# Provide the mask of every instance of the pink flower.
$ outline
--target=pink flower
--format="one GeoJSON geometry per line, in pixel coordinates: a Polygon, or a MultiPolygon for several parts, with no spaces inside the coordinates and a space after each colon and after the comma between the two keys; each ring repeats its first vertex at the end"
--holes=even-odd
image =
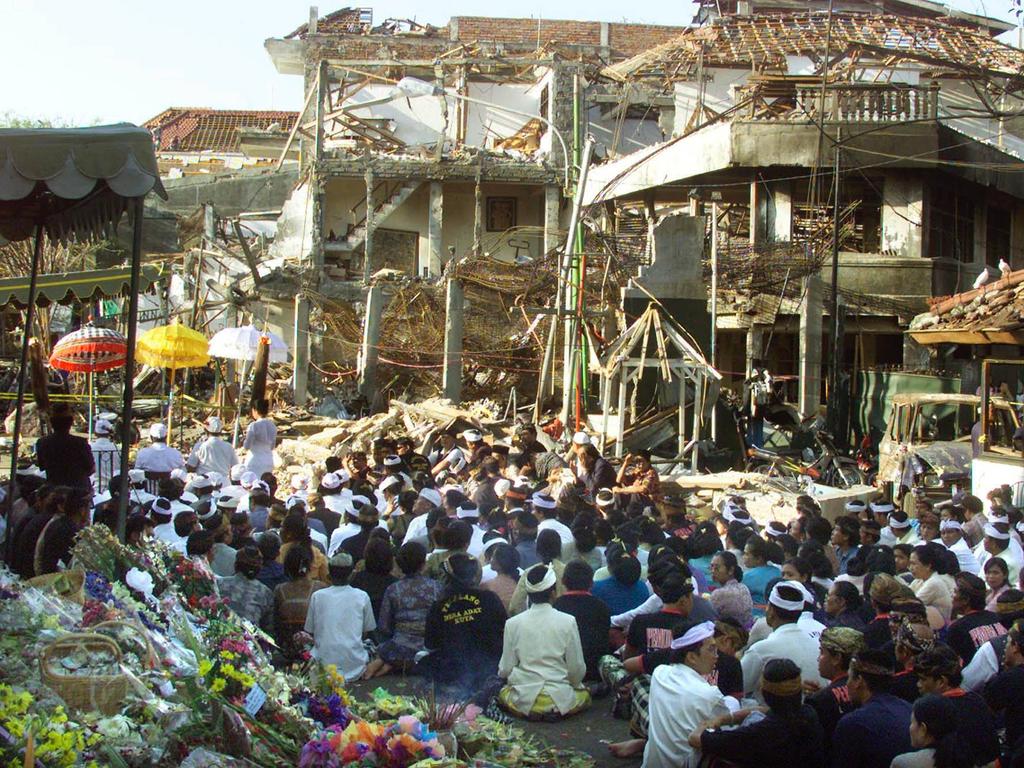
{"type": "Polygon", "coordinates": [[[398,722],[399,728],[402,733],[413,735],[417,733],[420,727],[420,722],[415,716],[409,715],[406,715],[399,717],[398,722]]]}

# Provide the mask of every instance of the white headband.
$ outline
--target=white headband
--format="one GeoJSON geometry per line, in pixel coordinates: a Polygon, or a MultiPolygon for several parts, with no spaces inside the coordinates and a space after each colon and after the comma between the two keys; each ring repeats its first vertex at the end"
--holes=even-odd
{"type": "Polygon", "coordinates": [[[394,486],[403,484],[402,479],[394,475],[390,475],[383,480],[380,484],[379,489],[382,492],[394,486]]]}
{"type": "Polygon", "coordinates": [[[472,504],[471,501],[458,506],[456,513],[459,519],[474,518],[479,518],[479,510],[476,505],[472,504]]]}
{"type": "Polygon", "coordinates": [[[554,569],[542,564],[537,564],[534,568],[540,567],[545,569],[546,572],[544,577],[538,584],[532,584],[528,578],[524,579],[525,588],[527,593],[534,594],[542,592],[555,586],[556,582],[556,577],[554,569]]]}
{"type": "Polygon", "coordinates": [[[491,548],[496,545],[501,544],[509,544],[508,540],[504,538],[500,537],[494,537],[496,538],[490,539],[483,543],[483,552],[485,553],[491,548]]]}
{"type": "Polygon", "coordinates": [[[911,527],[909,519],[901,521],[893,518],[891,515],[888,520],[889,527],[893,529],[905,529],[911,527]]]}
{"type": "Polygon", "coordinates": [[[1009,519],[1007,515],[998,513],[992,510],[987,520],[991,523],[996,523],[1009,524],[1009,519]]]}
{"type": "Polygon", "coordinates": [[[958,521],[954,520],[942,520],[940,524],[940,532],[948,530],[955,530],[962,531],[963,529],[962,525],[958,521]]]}
{"type": "Polygon", "coordinates": [[[845,503],[845,510],[848,512],[859,512],[865,510],[867,505],[863,501],[857,500],[853,500],[845,503]]]}
{"type": "Polygon", "coordinates": [[[877,502],[879,503],[872,502],[869,507],[873,513],[889,513],[895,511],[895,506],[890,502],[877,502]]]}
{"type": "Polygon", "coordinates": [[[714,636],[715,628],[714,622],[710,621],[706,621],[691,628],[681,636],[673,640],[670,645],[671,650],[678,650],[684,648],[690,647],[702,642],[708,638],[714,636]]]}
{"type": "Polygon", "coordinates": [[[442,502],[442,498],[440,494],[436,489],[425,487],[419,491],[419,497],[425,500],[435,506],[440,506],[442,502]]]}
{"type": "Polygon", "coordinates": [[[555,500],[549,497],[545,497],[540,494],[534,494],[531,500],[534,507],[545,509],[554,509],[558,506],[555,500]]]}
{"type": "Polygon", "coordinates": [[[787,534],[787,530],[782,522],[777,524],[783,526],[781,530],[774,527],[777,521],[773,521],[766,526],[765,531],[766,535],[772,538],[778,538],[787,534]]]}
{"type": "Polygon", "coordinates": [[[1009,540],[1011,537],[1009,532],[1002,532],[997,529],[991,524],[986,524],[984,527],[984,532],[985,536],[1001,540],[1009,540]]]}
{"type": "Polygon", "coordinates": [[[793,581],[784,581],[776,584],[771,591],[768,602],[773,605],[781,609],[789,611],[803,611],[805,605],[807,592],[805,587],[800,583],[793,581]],[[779,593],[779,587],[788,587],[801,593],[803,599],[799,600],[789,600],[782,597],[779,593]]]}

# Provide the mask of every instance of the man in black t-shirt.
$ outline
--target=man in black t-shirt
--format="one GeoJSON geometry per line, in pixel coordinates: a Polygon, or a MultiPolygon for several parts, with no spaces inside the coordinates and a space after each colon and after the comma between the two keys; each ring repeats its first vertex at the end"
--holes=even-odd
{"type": "MultiPolygon", "coordinates": [[[[830,758],[830,749],[833,732],[841,717],[856,708],[857,704],[851,699],[848,688],[848,669],[853,655],[867,648],[862,633],[848,627],[831,627],[823,631],[820,640],[820,652],[818,662],[819,674],[830,681],[828,686],[815,691],[807,697],[806,703],[814,709],[822,726],[826,757],[830,758]]],[[[814,682],[804,681],[805,688],[814,687],[814,682]]]]}
{"type": "Polygon", "coordinates": [[[947,636],[947,643],[959,656],[964,666],[970,663],[978,649],[987,642],[1006,633],[1006,629],[1000,621],[999,616],[993,612],[985,610],[986,598],[986,584],[979,576],[961,571],[955,578],[956,587],[953,594],[952,602],[954,614],[961,616],[950,625],[947,636]]]}
{"type": "Polygon", "coordinates": [[[417,667],[421,673],[439,683],[455,686],[467,697],[481,690],[496,674],[503,647],[503,637],[507,614],[499,597],[492,591],[479,589],[479,568],[476,559],[462,552],[449,556],[441,566],[446,584],[445,593],[430,607],[425,624],[424,647],[432,653],[417,667]]]}
{"type": "Polygon", "coordinates": [[[589,592],[593,582],[593,570],[587,563],[580,561],[570,561],[565,567],[562,579],[565,591],[553,604],[554,608],[575,617],[587,670],[585,681],[600,681],[598,665],[600,657],[609,651],[610,612],[606,604],[589,592]]]}
{"type": "Polygon", "coordinates": [[[86,439],[69,434],[75,418],[73,411],[65,406],[57,409],[50,418],[53,433],[38,440],[35,447],[37,465],[46,472],[48,485],[57,486],[65,486],[83,489],[91,489],[91,476],[95,470],[95,465],[92,451],[86,439]]]}
{"type": "Polygon", "coordinates": [[[1006,725],[1006,748],[1001,761],[1003,765],[1018,765],[1020,760],[1024,755],[1024,688],[1024,655],[1021,642],[1022,629],[1018,626],[1009,632],[1004,657],[1004,669],[985,685],[984,697],[990,708],[997,713],[1004,713],[1004,721],[1006,725]]]}
{"type": "Polygon", "coordinates": [[[680,573],[673,573],[660,581],[657,591],[664,604],[661,610],[655,613],[637,615],[631,622],[627,635],[625,658],[670,648],[673,637],[673,628],[689,616],[693,606],[693,586],[692,579],[680,573]]]}

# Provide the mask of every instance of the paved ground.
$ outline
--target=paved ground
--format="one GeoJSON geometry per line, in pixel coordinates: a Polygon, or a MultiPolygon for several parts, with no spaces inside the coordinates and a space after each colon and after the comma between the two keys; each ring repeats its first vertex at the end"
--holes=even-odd
{"type": "MultiPolygon", "coordinates": [[[[556,723],[523,722],[519,723],[526,732],[539,738],[554,746],[576,749],[594,757],[597,768],[637,768],[641,762],[640,758],[630,759],[616,759],[610,755],[605,742],[629,739],[627,721],[613,719],[610,714],[611,700],[607,697],[597,700],[589,710],[564,721],[556,723]]],[[[360,682],[350,686],[351,692],[358,700],[367,697],[371,690],[382,687],[394,694],[412,694],[411,678],[390,675],[365,682],[360,682]]]]}

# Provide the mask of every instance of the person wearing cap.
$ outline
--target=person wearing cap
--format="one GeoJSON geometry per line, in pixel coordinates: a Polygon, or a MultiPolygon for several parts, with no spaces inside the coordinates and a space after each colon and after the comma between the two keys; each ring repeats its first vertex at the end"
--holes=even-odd
{"type": "Polygon", "coordinates": [[[948,699],[956,709],[957,731],[971,754],[974,766],[984,766],[994,763],[999,756],[1000,750],[994,717],[981,695],[975,692],[965,690],[961,687],[962,677],[960,659],[955,652],[947,646],[939,644],[915,656],[914,663],[920,695],[936,694],[948,699]]]}
{"type": "Polygon", "coordinates": [[[825,758],[823,731],[814,711],[804,700],[799,667],[788,658],[771,659],[765,666],[760,686],[768,709],[763,718],[747,719],[750,711],[731,712],[701,723],[689,737],[690,745],[701,750],[702,755],[713,764],[718,761],[739,766],[757,765],[766,768],[787,768],[792,765],[819,766],[824,764],[825,758]],[[722,728],[738,723],[738,727],[722,728]]]}
{"type": "MultiPolygon", "coordinates": [[[[329,539],[327,550],[329,556],[340,550],[341,546],[349,539],[362,533],[364,529],[359,520],[359,509],[366,505],[377,511],[369,497],[357,493],[348,498],[346,512],[345,521],[336,528],[329,539]]],[[[376,525],[385,529],[387,528],[386,522],[380,520],[378,512],[376,525]]],[[[368,519],[369,511],[364,513],[364,519],[368,519]]],[[[365,537],[362,544],[365,546],[365,537]]]]}
{"type": "Polygon", "coordinates": [[[424,647],[430,653],[416,665],[419,672],[446,690],[467,699],[475,697],[496,676],[503,649],[503,636],[507,618],[506,612],[497,594],[479,588],[480,571],[478,562],[465,553],[458,552],[451,555],[442,565],[443,593],[433,604],[427,614],[424,632],[424,647]]]}
{"type": "Polygon", "coordinates": [[[892,658],[883,651],[869,649],[856,653],[850,663],[847,687],[852,701],[858,705],[856,709],[842,717],[836,727],[832,743],[832,767],[837,768],[888,768],[896,756],[912,750],[909,733],[911,719],[911,704],[888,693],[888,686],[893,676],[892,658]]]}
{"type": "Polygon", "coordinates": [[[149,475],[163,475],[167,476],[175,469],[184,467],[184,461],[179,451],[167,444],[168,434],[168,429],[166,424],[160,422],[150,425],[149,431],[150,445],[139,450],[135,461],[134,468],[145,472],[149,475]]]}
{"type": "MultiPolygon", "coordinates": [[[[717,664],[717,652],[714,622],[682,622],[673,632],[670,662],[657,667],[652,674],[649,701],[648,732],[643,754],[643,768],[696,768],[701,762],[700,750],[690,745],[689,737],[703,722],[729,714],[724,695],[706,680],[717,664]]],[[[612,753],[624,756],[623,749],[612,753]]],[[[631,743],[627,742],[622,745],[628,747],[631,743]]]]}
{"type": "Polygon", "coordinates": [[[562,547],[562,555],[560,559],[565,563],[575,556],[575,540],[571,528],[559,520],[558,502],[551,496],[544,493],[535,493],[531,498],[531,507],[534,514],[540,521],[537,529],[538,535],[545,530],[553,530],[559,537],[562,547]]]}
{"type": "MultiPolygon", "coordinates": [[[[880,542],[890,547],[900,544],[916,545],[920,540],[907,514],[901,510],[894,510],[889,512],[886,519],[887,525],[881,529],[880,542]]],[[[872,505],[874,509],[878,505],[872,505]]]]}
{"type": "Polygon", "coordinates": [[[154,499],[150,507],[150,515],[155,525],[153,535],[155,539],[162,541],[173,547],[179,547],[185,539],[176,533],[173,520],[176,516],[172,503],[168,499],[160,497],[154,499]]]}
{"type": "Polygon", "coordinates": [[[353,535],[343,540],[337,551],[349,553],[353,560],[357,564],[363,560],[366,546],[374,529],[378,528],[381,521],[376,507],[371,503],[359,503],[356,507],[355,523],[359,530],[353,535]]]}
{"type": "Polygon", "coordinates": [[[74,412],[69,406],[58,403],[50,417],[51,434],[39,438],[35,443],[36,464],[46,475],[47,482],[51,485],[93,490],[91,478],[95,471],[95,462],[89,443],[83,438],[70,434],[74,421],[74,412]]]}
{"type": "Polygon", "coordinates": [[[120,472],[120,452],[117,445],[110,439],[114,432],[114,426],[110,421],[103,419],[97,419],[93,426],[94,437],[89,446],[92,453],[95,470],[92,477],[94,490],[98,493],[102,489],[108,488],[109,479],[120,472]]]}
{"type": "Polygon", "coordinates": [[[427,518],[430,510],[442,507],[443,499],[439,491],[433,487],[425,486],[419,490],[413,509],[414,517],[410,520],[402,540],[402,544],[416,541],[429,549],[429,539],[427,525],[427,518]]]}
{"type": "Polygon", "coordinates": [[[780,581],[772,589],[768,598],[765,619],[772,631],[769,636],[753,644],[748,648],[741,661],[743,672],[745,692],[761,700],[759,686],[764,665],[770,658],[783,657],[792,659],[801,668],[804,679],[825,686],[828,681],[823,679],[818,672],[819,640],[815,639],[797,624],[810,597],[805,587],[797,581],[780,581]]]}
{"type": "Polygon", "coordinates": [[[831,742],[836,727],[842,716],[854,710],[856,706],[851,700],[848,688],[848,673],[850,663],[854,655],[866,649],[862,632],[850,628],[837,626],[826,629],[821,635],[818,669],[820,675],[829,681],[827,686],[819,687],[812,680],[803,684],[808,693],[807,702],[815,711],[822,726],[826,756],[831,758],[831,742]]]}
{"type": "Polygon", "coordinates": [[[964,537],[963,525],[957,519],[942,519],[939,525],[940,538],[943,545],[956,555],[961,570],[974,574],[980,572],[981,566],[964,537]]]}
{"type": "Polygon", "coordinates": [[[507,681],[498,696],[499,705],[515,716],[532,719],[561,719],[582,711],[590,706],[590,694],[582,685],[586,667],[576,620],[568,614],[554,609],[552,603],[558,583],[554,568],[538,563],[524,573],[525,585],[530,607],[524,612],[508,620],[505,626],[503,649],[497,675],[507,681]]]}
{"type": "Polygon", "coordinates": [[[984,541],[974,552],[980,563],[979,575],[983,575],[985,563],[991,558],[996,557],[1003,559],[1007,566],[1010,583],[1015,585],[1019,583],[1022,565],[1021,558],[1015,551],[1020,549],[1020,545],[1013,541],[1008,523],[1000,522],[988,522],[984,528],[984,541]]]}
{"type": "Polygon", "coordinates": [[[186,462],[189,471],[195,473],[202,473],[217,472],[223,474],[228,474],[232,466],[239,463],[234,447],[227,441],[222,438],[223,428],[223,422],[219,417],[211,416],[207,421],[205,427],[206,437],[196,443],[186,462]]]}
{"type": "MultiPolygon", "coordinates": [[[[323,515],[319,518],[324,522],[325,528],[330,527],[331,534],[343,523],[344,517],[351,509],[351,492],[347,486],[350,479],[349,473],[345,470],[339,470],[335,472],[327,472],[321,478],[317,488],[316,495],[322,503],[315,506],[323,508],[323,515]],[[329,521],[332,525],[328,526],[329,521]]],[[[302,498],[294,494],[293,498],[302,498]]]]}
{"type": "Polygon", "coordinates": [[[382,459],[383,473],[379,476],[378,486],[386,479],[390,477],[394,477],[401,481],[402,485],[401,490],[412,487],[412,479],[408,472],[408,469],[403,459],[398,455],[394,453],[386,454],[382,459]]]}
{"type": "Polygon", "coordinates": [[[569,462],[569,468],[573,471],[578,484],[582,485],[589,499],[594,499],[601,488],[613,489],[616,484],[616,473],[614,468],[600,453],[598,449],[593,443],[589,435],[583,432],[578,432],[573,436],[572,455],[569,462]]]}
{"type": "Polygon", "coordinates": [[[313,657],[325,665],[334,664],[347,681],[357,681],[364,673],[370,660],[363,641],[376,627],[369,595],[350,586],[349,581],[354,569],[354,560],[348,552],[341,551],[332,556],[328,562],[331,586],[314,592],[310,596],[304,628],[314,639],[313,657]]]}
{"type": "Polygon", "coordinates": [[[432,463],[431,473],[435,478],[443,471],[448,470],[455,465],[467,463],[463,449],[457,445],[455,429],[450,428],[440,432],[438,437],[439,446],[427,456],[432,463]]]}

